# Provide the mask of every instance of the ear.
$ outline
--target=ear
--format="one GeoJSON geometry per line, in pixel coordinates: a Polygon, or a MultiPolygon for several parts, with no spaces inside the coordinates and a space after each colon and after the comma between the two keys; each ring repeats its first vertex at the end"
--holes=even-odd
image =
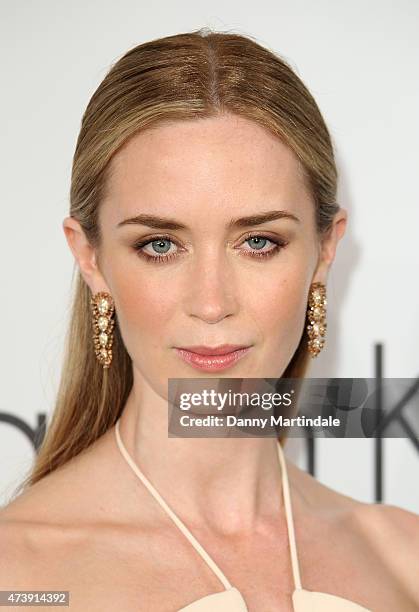
{"type": "Polygon", "coordinates": [[[339,241],[344,235],[346,228],[348,215],[346,209],[340,208],[334,217],[333,222],[329,230],[322,240],[318,263],[313,277],[312,282],[321,282],[326,285],[329,269],[335,257],[337,245],[339,241]]]}
{"type": "Polygon", "coordinates": [[[63,229],[69,246],[78,264],[82,276],[93,294],[102,291],[110,292],[102,274],[98,268],[97,261],[96,251],[87,239],[85,234],[79,222],[72,217],[66,217],[63,221],[63,229]]]}

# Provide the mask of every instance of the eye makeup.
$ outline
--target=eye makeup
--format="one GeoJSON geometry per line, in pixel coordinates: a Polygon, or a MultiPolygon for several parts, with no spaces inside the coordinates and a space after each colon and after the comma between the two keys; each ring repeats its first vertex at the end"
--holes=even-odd
{"type": "MultiPolygon", "coordinates": [[[[152,255],[144,250],[146,247],[154,243],[172,243],[179,247],[181,251],[184,250],[180,245],[178,241],[167,235],[159,235],[143,240],[137,241],[133,247],[140,257],[144,258],[147,262],[154,263],[167,263],[181,256],[177,252],[168,254],[156,253],[152,255]]],[[[288,245],[288,241],[281,238],[273,238],[264,234],[249,233],[244,238],[243,243],[255,242],[259,245],[259,241],[271,243],[274,245],[268,250],[255,249],[245,250],[246,256],[261,259],[269,259],[278,254],[288,245]]]]}

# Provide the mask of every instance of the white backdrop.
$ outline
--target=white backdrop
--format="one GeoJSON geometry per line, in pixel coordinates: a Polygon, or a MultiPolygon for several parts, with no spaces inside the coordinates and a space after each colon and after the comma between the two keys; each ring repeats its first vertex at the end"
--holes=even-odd
{"type": "MultiPolygon", "coordinates": [[[[68,210],[71,162],[82,114],[88,101],[111,64],[132,46],[150,39],[206,26],[252,36],[288,60],[316,98],[335,142],[340,173],[339,201],[349,212],[349,225],[338,252],[328,283],[328,333],[326,346],[309,373],[314,376],[374,377],[374,342],[384,342],[384,377],[417,377],[419,373],[419,271],[418,240],[419,216],[418,154],[419,128],[419,3],[413,0],[377,0],[337,3],[332,0],[261,0],[246,7],[243,2],[214,0],[202,7],[190,1],[142,3],[131,0],[75,0],[71,2],[2,0],[0,25],[2,90],[1,103],[1,238],[0,243],[1,287],[0,413],[17,416],[35,428],[39,412],[50,415],[57,386],[69,303],[73,260],[60,225],[68,210]]],[[[316,476],[327,485],[364,501],[373,501],[373,442],[369,440],[319,440],[316,476]]],[[[406,439],[390,439],[384,441],[384,501],[419,512],[419,454],[406,439]]],[[[0,421],[0,503],[5,502],[34,457],[30,442],[13,426],[0,421]]],[[[306,467],[300,439],[287,443],[287,454],[302,467],[306,467]]]]}

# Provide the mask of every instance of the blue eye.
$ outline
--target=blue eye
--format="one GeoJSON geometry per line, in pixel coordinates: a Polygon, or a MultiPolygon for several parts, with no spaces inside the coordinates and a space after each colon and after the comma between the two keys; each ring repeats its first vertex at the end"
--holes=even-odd
{"type": "Polygon", "coordinates": [[[256,247],[256,250],[261,250],[268,240],[267,238],[259,236],[254,236],[254,237],[247,239],[246,242],[249,243],[253,241],[253,243],[256,247]],[[260,244],[263,243],[265,244],[260,244]]]}
{"type": "Polygon", "coordinates": [[[160,238],[147,243],[151,245],[153,249],[157,248],[157,254],[166,254],[170,247],[166,248],[168,242],[172,242],[168,239],[164,238],[160,238]],[[161,251],[158,249],[162,249],[161,251]],[[163,244],[166,243],[166,245],[163,244]]]}
{"type": "MultiPolygon", "coordinates": [[[[170,249],[169,242],[177,246],[177,242],[167,236],[158,236],[150,240],[137,242],[134,247],[140,256],[153,263],[166,263],[177,257],[177,251],[167,254],[170,249]],[[146,252],[144,248],[151,245],[155,255],[146,252]]],[[[247,256],[261,258],[269,258],[278,253],[287,246],[288,242],[282,239],[276,239],[270,238],[264,235],[258,235],[250,234],[242,241],[253,247],[249,250],[245,250],[247,256]],[[263,250],[267,243],[275,245],[268,250],[263,250]]]]}

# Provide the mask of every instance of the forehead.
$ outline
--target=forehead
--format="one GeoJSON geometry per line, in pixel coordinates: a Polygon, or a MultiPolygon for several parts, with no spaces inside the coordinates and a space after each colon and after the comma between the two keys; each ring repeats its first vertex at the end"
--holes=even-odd
{"type": "Polygon", "coordinates": [[[144,212],[166,214],[176,212],[180,215],[189,215],[211,209],[211,213],[239,214],[253,213],[259,209],[267,209],[272,204],[282,204],[284,208],[302,214],[301,206],[311,197],[304,180],[302,167],[296,155],[277,137],[255,122],[239,116],[229,114],[212,118],[166,123],[141,132],[130,139],[112,159],[109,169],[103,216],[113,223],[117,223],[128,214],[144,212]]]}

